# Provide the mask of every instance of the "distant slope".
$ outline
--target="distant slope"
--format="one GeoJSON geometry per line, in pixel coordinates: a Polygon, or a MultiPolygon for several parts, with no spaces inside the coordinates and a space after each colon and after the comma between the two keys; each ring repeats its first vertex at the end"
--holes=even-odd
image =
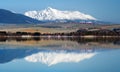
{"type": "Polygon", "coordinates": [[[48,33],[60,33],[64,32],[65,33],[74,32],[78,30],[79,29],[84,29],[89,28],[90,29],[97,28],[101,29],[99,28],[106,29],[110,29],[110,30],[114,28],[120,28],[120,24],[110,24],[112,25],[108,24],[104,24],[106,25],[100,24],[78,24],[70,23],[72,24],[68,23],[60,23],[54,24],[56,23],[51,24],[47,23],[49,24],[44,23],[42,24],[17,24],[13,25],[15,24],[11,25],[13,24],[8,25],[10,24],[6,24],[4,25],[0,24],[0,31],[5,31],[9,32],[7,31],[14,32],[20,31],[25,32],[33,32],[48,33]]]}
{"type": "Polygon", "coordinates": [[[10,11],[4,9],[0,9],[0,23],[14,24],[28,24],[41,23],[41,21],[36,20],[21,14],[14,13],[10,11]]]}

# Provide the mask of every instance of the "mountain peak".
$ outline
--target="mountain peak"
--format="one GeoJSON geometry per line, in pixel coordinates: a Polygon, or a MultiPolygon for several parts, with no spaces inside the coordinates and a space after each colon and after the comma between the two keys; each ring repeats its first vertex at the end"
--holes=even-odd
{"type": "Polygon", "coordinates": [[[25,12],[25,15],[30,17],[36,19],[44,21],[48,21],[61,20],[97,20],[97,19],[90,15],[82,13],[83,12],[75,11],[63,11],[55,9],[51,7],[46,8],[45,10],[35,11],[31,11],[25,12]]]}
{"type": "MultiPolygon", "coordinates": [[[[58,10],[51,7],[49,7],[44,10],[42,11],[44,12],[51,13],[51,12],[53,13],[58,10]]],[[[38,10],[38,12],[39,12],[39,11],[38,10]]]]}
{"type": "Polygon", "coordinates": [[[47,7],[46,10],[53,10],[53,8],[51,7],[47,7]]]}

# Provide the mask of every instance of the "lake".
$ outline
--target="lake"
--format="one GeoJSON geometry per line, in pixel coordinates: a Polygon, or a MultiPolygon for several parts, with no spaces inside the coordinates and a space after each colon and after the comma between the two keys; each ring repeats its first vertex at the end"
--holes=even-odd
{"type": "Polygon", "coordinates": [[[0,72],[120,72],[120,38],[82,38],[64,37],[60,38],[55,37],[49,38],[45,37],[39,38],[40,37],[30,38],[17,38],[11,37],[13,38],[0,38],[0,72]]]}

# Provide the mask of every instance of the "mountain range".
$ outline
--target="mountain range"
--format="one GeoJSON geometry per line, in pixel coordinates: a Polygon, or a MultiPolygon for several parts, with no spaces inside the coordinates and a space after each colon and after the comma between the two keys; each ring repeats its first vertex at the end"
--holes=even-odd
{"type": "Polygon", "coordinates": [[[32,18],[46,22],[63,22],[61,23],[66,22],[72,22],[87,23],[92,23],[98,20],[94,17],[88,14],[83,13],[78,11],[63,11],[59,10],[49,7],[44,10],[36,11],[31,11],[25,12],[25,15],[32,18]]]}
{"type": "Polygon", "coordinates": [[[8,10],[2,9],[0,9],[0,23],[4,23],[5,25],[5,23],[10,24],[33,24],[48,23],[52,23],[50,22],[55,23],[80,23],[85,24],[83,23],[98,24],[105,24],[109,22],[105,22],[101,21],[94,17],[88,14],[83,13],[78,11],[63,11],[59,10],[49,7],[43,10],[37,11],[28,11],[23,14],[20,14],[12,12],[8,10]]]}
{"type": "Polygon", "coordinates": [[[78,11],[62,11],[55,9],[54,9],[50,7],[47,8],[47,9],[39,11],[31,11],[25,12],[25,15],[30,17],[36,19],[44,21],[51,21],[60,20],[58,21],[67,20],[97,20],[97,19],[90,15],[82,13],[78,11]]]}

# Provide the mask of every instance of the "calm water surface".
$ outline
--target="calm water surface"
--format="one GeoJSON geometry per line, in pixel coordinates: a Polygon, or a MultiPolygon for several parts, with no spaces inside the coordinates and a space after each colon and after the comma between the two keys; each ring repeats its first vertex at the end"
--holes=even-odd
{"type": "Polygon", "coordinates": [[[6,39],[2,38],[1,40],[0,38],[0,72],[120,72],[120,42],[119,38],[96,38],[92,39],[86,38],[88,39],[78,38],[8,38],[6,39]]]}

